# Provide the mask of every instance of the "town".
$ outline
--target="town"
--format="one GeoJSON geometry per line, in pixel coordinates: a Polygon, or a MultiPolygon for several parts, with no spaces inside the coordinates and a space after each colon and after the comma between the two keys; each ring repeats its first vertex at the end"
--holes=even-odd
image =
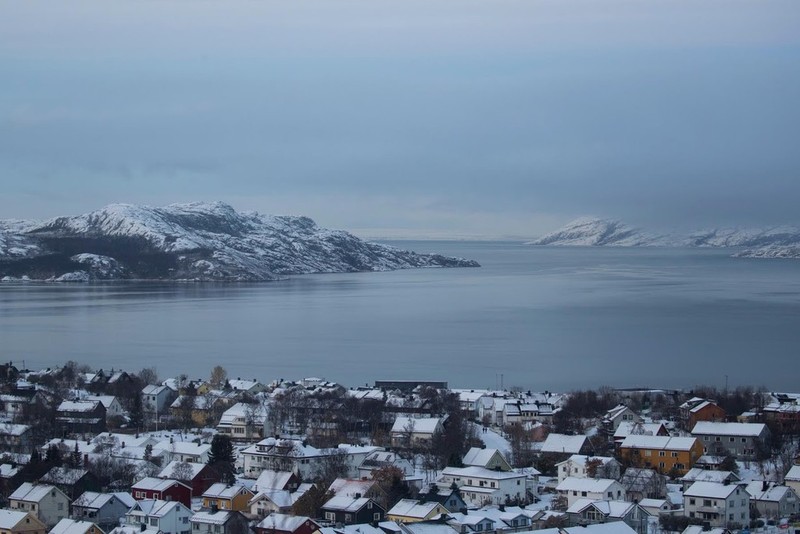
{"type": "Polygon", "coordinates": [[[72,361],[59,368],[24,370],[9,363],[0,365],[0,533],[7,534],[499,534],[534,531],[548,534],[800,532],[800,454],[800,395],[744,387],[719,389],[699,386],[690,391],[604,388],[566,393],[452,388],[440,381],[378,380],[372,386],[348,387],[319,378],[263,380],[230,376],[221,365],[211,369],[208,378],[181,376],[161,380],[156,371],[95,370],[72,361]]]}

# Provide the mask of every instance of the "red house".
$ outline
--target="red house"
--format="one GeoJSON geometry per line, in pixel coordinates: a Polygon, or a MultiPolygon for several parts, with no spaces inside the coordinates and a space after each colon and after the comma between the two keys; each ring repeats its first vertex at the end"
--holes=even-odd
{"type": "Polygon", "coordinates": [[[131,488],[131,493],[136,500],[154,500],[177,501],[191,509],[192,490],[190,486],[176,480],[147,477],[134,484],[131,488]]]}
{"type": "MultiPolygon", "coordinates": [[[[191,468],[191,475],[187,472],[183,474],[191,477],[185,481],[183,477],[179,477],[182,482],[190,485],[192,491],[192,495],[202,495],[214,484],[221,481],[221,474],[206,463],[193,463],[182,464],[191,468]]],[[[158,474],[158,478],[165,479],[175,480],[176,475],[173,474],[177,465],[182,462],[176,461],[172,461],[158,474]]]]}

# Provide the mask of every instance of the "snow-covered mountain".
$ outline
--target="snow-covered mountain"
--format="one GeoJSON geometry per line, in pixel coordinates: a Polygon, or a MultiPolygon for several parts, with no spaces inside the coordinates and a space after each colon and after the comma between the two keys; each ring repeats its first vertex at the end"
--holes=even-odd
{"type": "Polygon", "coordinates": [[[71,217],[59,217],[44,222],[0,221],[0,278],[22,278],[70,281],[129,279],[251,281],[273,280],[283,275],[328,272],[378,271],[423,267],[477,267],[474,261],[437,255],[419,254],[361,240],[346,232],[319,228],[310,218],[304,217],[262,215],[254,212],[239,213],[226,203],[182,203],[159,208],[122,204],[115,204],[87,214],[71,217]]]}
{"type": "Polygon", "coordinates": [[[532,245],[574,246],[609,246],[628,247],[651,246],[671,246],[725,248],[747,248],[734,253],[735,257],[770,258],[800,258],[800,228],[788,226],[780,226],[758,229],[719,228],[694,232],[686,236],[649,234],[613,219],[579,218],[559,229],[542,237],[526,243],[532,245]]]}
{"type": "Polygon", "coordinates": [[[665,238],[644,233],[638,229],[628,226],[618,220],[584,217],[575,220],[555,231],[526,244],[534,245],[575,246],[617,246],[621,247],[638,246],[653,246],[666,244],[665,238]]]}

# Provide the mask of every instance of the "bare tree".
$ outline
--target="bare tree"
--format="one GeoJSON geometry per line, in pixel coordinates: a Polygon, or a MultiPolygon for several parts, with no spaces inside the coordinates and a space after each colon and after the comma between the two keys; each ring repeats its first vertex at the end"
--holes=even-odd
{"type": "Polygon", "coordinates": [[[186,482],[191,481],[193,477],[194,473],[193,469],[191,464],[187,462],[179,462],[174,465],[170,475],[171,478],[179,481],[186,482]]]}

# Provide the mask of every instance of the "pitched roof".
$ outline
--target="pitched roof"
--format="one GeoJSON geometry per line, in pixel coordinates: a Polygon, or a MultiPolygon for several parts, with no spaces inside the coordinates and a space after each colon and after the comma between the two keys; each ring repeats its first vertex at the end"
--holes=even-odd
{"type": "Polygon", "coordinates": [[[59,521],[49,532],[49,534],[84,534],[92,528],[94,527],[97,531],[102,532],[102,530],[93,523],[88,521],[81,521],[65,518],[59,521]]]}
{"type": "Polygon", "coordinates": [[[181,462],[177,460],[174,460],[169,463],[159,472],[158,477],[166,479],[171,478],[175,467],[179,464],[184,464],[190,466],[192,473],[191,478],[192,480],[198,476],[203,469],[207,467],[207,464],[198,462],[181,462]]]}
{"type": "Polygon", "coordinates": [[[291,472],[268,470],[264,470],[259,475],[253,487],[253,491],[263,491],[269,489],[284,489],[294,474],[291,472]]]}
{"type": "Polygon", "coordinates": [[[628,435],[619,446],[622,448],[654,449],[667,450],[673,450],[690,451],[697,441],[697,438],[691,437],[652,436],[645,435],[628,435]]]}
{"type": "Polygon", "coordinates": [[[437,417],[430,418],[414,418],[403,416],[397,416],[390,432],[398,433],[399,432],[407,432],[410,428],[413,433],[418,433],[433,434],[440,425],[441,419],[437,417]]]}
{"type": "Polygon", "coordinates": [[[310,521],[315,524],[309,517],[302,516],[298,516],[276,513],[272,513],[261,521],[257,526],[259,528],[282,531],[293,532],[300,528],[306,521],[310,521]]]}
{"type": "MultiPolygon", "coordinates": [[[[347,496],[334,496],[321,507],[326,510],[333,510],[347,512],[357,512],[367,505],[367,503],[371,501],[371,499],[364,497],[358,498],[354,498],[347,496]]],[[[375,506],[379,506],[376,503],[375,506]]]]}
{"type": "Polygon", "coordinates": [[[426,518],[429,514],[442,506],[440,503],[433,501],[422,503],[414,499],[402,499],[386,513],[387,515],[391,515],[416,518],[422,519],[426,518]]]}
{"type": "Polygon", "coordinates": [[[11,530],[24,519],[28,516],[28,513],[20,511],[12,510],[0,509],[0,529],[11,530]]]}
{"type": "Polygon", "coordinates": [[[612,479],[593,479],[573,477],[568,477],[561,481],[556,488],[557,491],[583,491],[595,493],[604,493],[613,485],[619,483],[612,479]]]}
{"type": "Polygon", "coordinates": [[[152,477],[147,477],[130,486],[133,488],[142,490],[161,491],[167,490],[174,485],[178,484],[187,487],[182,482],[171,479],[164,479],[152,477]]]}
{"type": "Polygon", "coordinates": [[[697,468],[691,468],[684,476],[680,478],[681,482],[687,483],[700,481],[705,482],[724,483],[726,480],[731,481],[739,481],[741,477],[730,471],[721,471],[697,468]]]}
{"type": "Polygon", "coordinates": [[[586,442],[588,436],[582,435],[577,435],[573,436],[567,435],[550,433],[541,446],[541,452],[550,453],[560,453],[579,454],[586,442]]]}
{"type": "Polygon", "coordinates": [[[86,491],[77,498],[72,504],[74,506],[96,509],[101,508],[114,499],[119,500],[122,504],[128,508],[134,506],[136,502],[130,494],[124,492],[102,493],[86,491]]]}
{"type": "Polygon", "coordinates": [[[793,465],[790,469],[785,476],[783,480],[794,481],[800,481],[800,465],[793,465]]]}
{"type": "Polygon", "coordinates": [[[191,522],[196,523],[200,523],[222,525],[232,518],[232,517],[239,512],[231,511],[201,512],[195,512],[190,519],[191,522]]]}
{"type": "Polygon", "coordinates": [[[252,492],[248,489],[241,485],[235,485],[229,486],[224,483],[214,483],[201,495],[204,497],[214,498],[231,499],[238,495],[243,491],[252,496],[252,492]]]}
{"type": "Polygon", "coordinates": [[[9,500],[15,500],[29,502],[34,502],[38,503],[52,491],[61,492],[54,486],[46,484],[34,484],[26,482],[21,485],[9,496],[9,500]]]}
{"type": "Polygon", "coordinates": [[[684,496],[721,498],[726,498],[737,489],[738,485],[734,484],[727,485],[711,482],[695,482],[684,492],[684,496]]]}
{"type": "Polygon", "coordinates": [[[739,436],[750,437],[758,437],[764,432],[766,425],[762,423],[736,423],[699,421],[701,422],[696,423],[691,432],[692,434],[709,435],[739,436]]]}

